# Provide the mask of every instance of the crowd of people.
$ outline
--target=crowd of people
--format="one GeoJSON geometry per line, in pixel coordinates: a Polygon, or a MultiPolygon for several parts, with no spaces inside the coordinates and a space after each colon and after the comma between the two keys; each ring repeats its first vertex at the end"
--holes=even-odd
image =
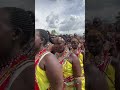
{"type": "Polygon", "coordinates": [[[36,80],[36,90],[57,90],[85,90],[85,81],[83,64],[84,46],[84,40],[79,36],[75,34],[76,35],[52,35],[47,31],[41,29],[37,29],[36,31],[35,38],[36,48],[39,48],[38,55],[37,53],[35,61],[36,65],[36,71],[35,69],[36,80]]]}
{"type": "Polygon", "coordinates": [[[118,17],[117,17],[115,22],[107,22],[103,21],[99,18],[95,18],[91,21],[88,20],[86,23],[86,29],[85,39],[86,43],[85,50],[86,51],[85,56],[85,67],[86,83],[86,88],[90,88],[90,90],[120,90],[120,70],[120,63],[119,50],[120,42],[119,44],[120,36],[120,25],[118,17]]]}
{"type": "Polygon", "coordinates": [[[118,16],[116,22],[112,23],[106,23],[98,18],[96,18],[91,21],[86,23],[85,32],[85,36],[80,36],[76,34],[72,35],[52,35],[49,31],[41,29],[35,29],[35,18],[34,14],[30,11],[26,11],[22,9],[14,7],[5,7],[0,9],[0,42],[1,40],[0,49],[0,90],[57,90],[120,90],[120,20],[118,16]],[[35,80],[35,86],[33,85],[35,80]]]}
{"type": "Polygon", "coordinates": [[[36,86],[37,90],[44,90],[48,89],[57,90],[120,90],[120,61],[119,47],[120,43],[120,35],[119,28],[120,24],[118,24],[118,21],[114,23],[107,23],[103,21],[99,18],[95,18],[91,21],[93,22],[86,21],[85,33],[85,37],[80,37],[80,36],[76,34],[72,35],[53,35],[48,32],[50,31],[46,31],[41,29],[37,29],[36,32],[36,38],[35,42],[39,46],[35,46],[40,48],[37,55],[36,54],[37,59],[35,59],[36,65],[37,66],[35,76],[36,74],[36,86]],[[55,62],[55,61],[52,60],[56,60],[56,65],[55,62]],[[49,61],[51,62],[49,65],[49,61]],[[45,80],[43,79],[46,78],[45,80]],[[42,82],[47,82],[45,83],[42,82]]]}

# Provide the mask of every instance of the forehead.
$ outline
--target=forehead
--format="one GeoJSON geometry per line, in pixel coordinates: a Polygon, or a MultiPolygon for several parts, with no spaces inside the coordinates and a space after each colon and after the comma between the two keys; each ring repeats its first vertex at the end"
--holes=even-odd
{"type": "Polygon", "coordinates": [[[70,41],[74,41],[78,42],[79,41],[75,38],[74,38],[70,41]]]}
{"type": "Polygon", "coordinates": [[[35,36],[39,37],[38,36],[40,37],[40,35],[39,31],[36,30],[35,32],[35,36]]]}
{"type": "Polygon", "coordinates": [[[56,37],[55,40],[57,42],[65,42],[65,40],[61,37],[56,37]]]}

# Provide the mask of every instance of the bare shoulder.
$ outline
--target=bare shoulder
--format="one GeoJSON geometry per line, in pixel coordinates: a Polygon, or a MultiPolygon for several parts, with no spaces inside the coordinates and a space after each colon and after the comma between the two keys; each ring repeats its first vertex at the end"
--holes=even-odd
{"type": "Polygon", "coordinates": [[[57,61],[58,63],[58,61],[54,54],[50,53],[48,54],[44,57],[45,61],[46,62],[53,61],[57,61]]]}
{"type": "Polygon", "coordinates": [[[69,57],[70,59],[69,58],[70,62],[79,62],[79,60],[77,56],[73,53],[71,53],[69,57]]]}
{"type": "Polygon", "coordinates": [[[85,71],[86,73],[85,72],[86,77],[87,85],[90,89],[91,87],[91,90],[96,90],[94,89],[101,90],[108,90],[108,88],[106,78],[104,74],[104,73],[101,72],[94,64],[90,64],[85,71]]]}

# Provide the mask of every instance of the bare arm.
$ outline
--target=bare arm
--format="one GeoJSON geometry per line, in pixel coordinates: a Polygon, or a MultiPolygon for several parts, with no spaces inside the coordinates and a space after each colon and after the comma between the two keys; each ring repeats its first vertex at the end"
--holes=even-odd
{"type": "Polygon", "coordinates": [[[30,66],[23,71],[22,72],[15,80],[12,85],[9,89],[10,90],[34,90],[34,76],[35,78],[34,73],[35,73],[34,70],[35,72],[34,68],[34,64],[30,66]]]}
{"type": "Polygon", "coordinates": [[[63,77],[62,68],[55,56],[51,54],[48,55],[44,58],[46,59],[45,62],[45,66],[46,74],[50,83],[51,87],[52,90],[62,90],[63,88],[63,77]]]}
{"type": "Polygon", "coordinates": [[[116,57],[112,57],[112,64],[115,69],[115,88],[116,90],[120,90],[120,63],[119,58],[116,57]]]}
{"type": "MultiPolygon", "coordinates": [[[[70,60],[72,60],[72,64],[73,74],[74,78],[77,78],[81,76],[81,69],[79,60],[75,54],[71,54],[70,56],[70,60]]],[[[81,90],[81,80],[80,79],[76,81],[80,84],[77,84],[77,90],[81,90]]]]}
{"type": "Polygon", "coordinates": [[[94,64],[88,64],[90,65],[86,65],[85,71],[86,85],[86,90],[108,90],[108,87],[105,75],[101,72],[99,70],[94,64]]]}
{"type": "Polygon", "coordinates": [[[116,90],[120,90],[120,61],[117,66],[116,64],[115,73],[115,88],[116,90]]]}

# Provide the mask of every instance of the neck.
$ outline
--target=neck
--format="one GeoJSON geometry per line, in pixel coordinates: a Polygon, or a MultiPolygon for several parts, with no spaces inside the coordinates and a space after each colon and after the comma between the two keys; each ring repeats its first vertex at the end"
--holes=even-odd
{"type": "Polygon", "coordinates": [[[39,48],[40,51],[44,49],[45,49],[45,47],[41,46],[40,50],[39,48]]]}
{"type": "Polygon", "coordinates": [[[42,44],[40,47],[36,48],[35,49],[36,54],[45,48],[44,47],[42,44]]]}
{"type": "Polygon", "coordinates": [[[100,54],[95,56],[94,59],[94,61],[96,65],[100,65],[104,63],[104,59],[105,59],[103,54],[105,53],[101,52],[100,54]]]}
{"type": "Polygon", "coordinates": [[[59,54],[63,54],[66,49],[64,48],[65,49],[61,52],[59,52],[59,54]]]}
{"type": "Polygon", "coordinates": [[[71,48],[74,50],[78,50],[78,48],[74,49],[75,48],[71,48]]]}
{"type": "Polygon", "coordinates": [[[66,57],[66,56],[69,52],[69,51],[66,47],[63,52],[59,53],[58,52],[58,57],[66,57]],[[66,52],[66,50],[67,50],[67,51],[66,52]]]}

